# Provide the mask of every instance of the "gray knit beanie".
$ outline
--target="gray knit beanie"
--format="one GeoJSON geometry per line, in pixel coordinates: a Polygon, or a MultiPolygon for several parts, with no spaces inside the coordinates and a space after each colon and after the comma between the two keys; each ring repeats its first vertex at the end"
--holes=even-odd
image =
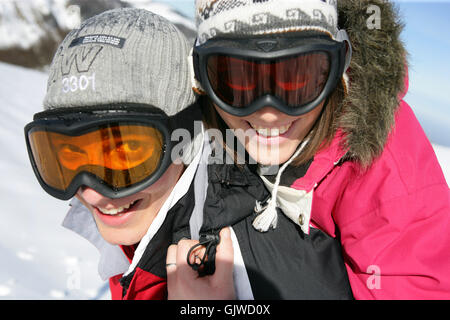
{"type": "Polygon", "coordinates": [[[94,107],[100,105],[126,103],[134,103],[151,105],[159,108],[171,117],[194,102],[188,60],[189,46],[183,34],[169,21],[146,10],[126,8],[108,11],[87,20],[79,28],[69,33],[58,49],[51,65],[46,95],[43,105],[46,110],[64,107],[94,107]]]}
{"type": "Polygon", "coordinates": [[[196,22],[198,31],[197,44],[202,44],[212,38],[222,34],[245,35],[255,35],[293,31],[315,30],[327,33],[334,39],[337,35],[338,31],[337,21],[338,17],[337,8],[337,0],[196,0],[196,22]]]}

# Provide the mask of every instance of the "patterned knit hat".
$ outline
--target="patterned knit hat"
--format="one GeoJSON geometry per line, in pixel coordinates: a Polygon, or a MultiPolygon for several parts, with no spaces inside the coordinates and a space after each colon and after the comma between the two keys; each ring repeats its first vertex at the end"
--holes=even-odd
{"type": "Polygon", "coordinates": [[[247,35],[254,35],[292,31],[315,30],[328,33],[334,40],[338,33],[337,20],[338,16],[337,9],[337,0],[196,0],[196,22],[198,30],[198,37],[197,44],[202,44],[212,38],[222,34],[247,35]]]}

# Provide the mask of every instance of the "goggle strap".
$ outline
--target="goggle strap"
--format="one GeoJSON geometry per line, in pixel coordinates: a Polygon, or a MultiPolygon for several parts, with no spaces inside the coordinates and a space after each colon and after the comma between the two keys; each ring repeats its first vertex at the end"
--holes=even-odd
{"type": "Polygon", "coordinates": [[[202,86],[201,81],[202,81],[201,77],[201,73],[199,69],[199,58],[198,54],[194,54],[193,50],[192,48],[191,55],[189,58],[189,64],[191,68],[191,77],[192,87],[195,93],[199,94],[200,95],[206,95],[206,91],[202,86]]]}
{"type": "Polygon", "coordinates": [[[344,69],[344,73],[346,73],[350,65],[352,56],[352,47],[350,39],[346,31],[347,30],[341,29],[337,32],[336,39],[334,40],[341,42],[346,42],[347,44],[347,49],[346,53],[344,69]]]}
{"type": "Polygon", "coordinates": [[[206,93],[201,84],[200,73],[198,65],[199,65],[199,60],[198,55],[194,54],[193,48],[192,48],[189,55],[188,59],[188,63],[190,71],[191,79],[191,84],[194,91],[196,93],[200,95],[205,95],[206,93]]]}
{"type": "Polygon", "coordinates": [[[188,130],[192,137],[195,132],[195,122],[202,121],[202,115],[200,107],[197,102],[181,111],[177,114],[173,116],[169,119],[171,127],[175,129],[180,128],[188,130]]]}

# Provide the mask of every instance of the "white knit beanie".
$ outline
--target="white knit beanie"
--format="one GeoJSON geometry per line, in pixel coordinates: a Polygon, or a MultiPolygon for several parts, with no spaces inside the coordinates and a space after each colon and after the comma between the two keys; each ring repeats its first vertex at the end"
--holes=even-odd
{"type": "Polygon", "coordinates": [[[196,0],[196,21],[198,33],[197,38],[197,44],[201,44],[212,38],[222,34],[249,35],[253,35],[288,32],[289,31],[295,31],[314,30],[328,33],[334,40],[338,34],[337,19],[338,21],[337,4],[337,0],[196,0]]]}

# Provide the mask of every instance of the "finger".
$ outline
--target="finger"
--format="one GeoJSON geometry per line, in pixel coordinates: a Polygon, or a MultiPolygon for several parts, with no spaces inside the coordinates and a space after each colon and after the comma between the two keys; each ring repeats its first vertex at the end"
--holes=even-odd
{"type": "Polygon", "coordinates": [[[230,230],[228,227],[221,230],[219,234],[220,236],[220,242],[217,247],[216,258],[216,273],[218,278],[224,279],[228,279],[232,276],[234,260],[234,253],[230,230]]]}
{"type": "MultiPolygon", "coordinates": [[[[180,275],[182,275],[184,279],[195,278],[198,274],[189,266],[187,262],[189,250],[199,242],[195,240],[181,240],[178,244],[178,249],[176,255],[177,269],[180,275]]],[[[195,255],[191,254],[189,258],[190,263],[193,264],[195,261],[195,255]]]]}
{"type": "Polygon", "coordinates": [[[173,244],[171,245],[170,245],[167,251],[166,262],[166,267],[168,282],[169,278],[173,278],[176,272],[177,267],[176,265],[177,249],[177,245],[173,244]]]}
{"type": "Polygon", "coordinates": [[[173,244],[168,247],[166,259],[166,264],[176,264],[177,252],[178,246],[175,244],[173,244]]]}

